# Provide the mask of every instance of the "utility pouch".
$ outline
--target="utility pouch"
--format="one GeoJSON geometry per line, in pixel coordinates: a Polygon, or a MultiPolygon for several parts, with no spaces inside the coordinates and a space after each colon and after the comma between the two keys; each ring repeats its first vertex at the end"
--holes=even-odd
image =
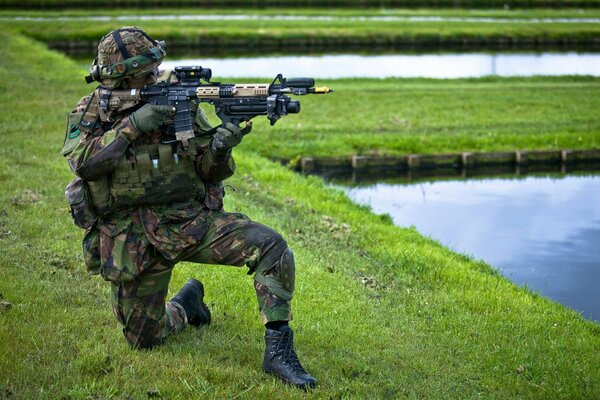
{"type": "Polygon", "coordinates": [[[170,204],[191,199],[197,199],[203,202],[205,195],[205,189],[203,181],[196,175],[194,158],[187,156],[180,156],[174,152],[171,144],[155,144],[136,147],[134,160],[122,156],[111,175],[111,194],[115,207],[130,206],[141,206],[163,204],[170,204]]]}
{"type": "Polygon", "coordinates": [[[100,242],[98,229],[94,226],[86,231],[86,233],[83,239],[82,246],[84,262],[87,270],[90,275],[96,275],[100,274],[101,268],[100,248],[99,243],[100,242]]]}
{"type": "Polygon", "coordinates": [[[89,229],[97,222],[97,216],[93,209],[85,183],[81,178],[77,177],[70,182],[65,191],[65,196],[69,204],[71,214],[76,225],[83,229],[89,229]]]}

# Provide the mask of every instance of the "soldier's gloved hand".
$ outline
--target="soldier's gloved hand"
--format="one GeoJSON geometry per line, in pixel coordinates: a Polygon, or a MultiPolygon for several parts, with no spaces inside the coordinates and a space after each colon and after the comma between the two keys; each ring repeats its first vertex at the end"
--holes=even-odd
{"type": "Polygon", "coordinates": [[[128,116],[129,121],[131,125],[138,133],[138,134],[151,132],[156,130],[167,121],[171,120],[175,109],[171,106],[146,104],[141,108],[128,116]]]}
{"type": "Polygon", "coordinates": [[[244,129],[240,129],[240,127],[230,122],[223,127],[217,128],[216,132],[213,137],[212,145],[212,149],[215,151],[232,148],[240,143],[244,135],[250,132],[252,126],[249,122],[244,129]]]}

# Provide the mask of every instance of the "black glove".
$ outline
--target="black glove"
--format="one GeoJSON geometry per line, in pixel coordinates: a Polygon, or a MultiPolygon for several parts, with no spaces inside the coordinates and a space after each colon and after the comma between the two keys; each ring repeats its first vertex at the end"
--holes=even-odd
{"type": "Polygon", "coordinates": [[[216,132],[213,137],[212,146],[212,150],[217,151],[232,148],[240,143],[244,135],[250,132],[252,126],[251,123],[247,123],[246,127],[242,129],[229,121],[224,127],[217,128],[216,132]]]}
{"type": "Polygon", "coordinates": [[[128,119],[134,129],[140,134],[155,131],[167,121],[171,120],[173,116],[174,110],[173,106],[145,104],[143,107],[129,115],[128,119]]]}

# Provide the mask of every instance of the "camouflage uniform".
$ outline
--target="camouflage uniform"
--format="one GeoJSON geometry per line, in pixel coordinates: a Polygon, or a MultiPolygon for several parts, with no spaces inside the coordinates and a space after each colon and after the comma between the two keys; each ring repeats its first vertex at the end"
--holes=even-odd
{"type": "MultiPolygon", "coordinates": [[[[86,237],[97,233],[98,245],[84,239],[84,253],[89,265],[100,266],[93,273],[100,273],[104,279],[111,282],[113,311],[118,321],[122,324],[125,338],[134,348],[147,348],[163,342],[168,335],[185,327],[187,323],[185,312],[177,302],[165,302],[173,268],[179,261],[237,266],[247,265],[252,273],[256,271],[254,284],[263,321],[289,321],[291,317],[290,302],[294,287],[294,267],[293,254],[281,236],[270,228],[252,221],[244,214],[223,212],[223,180],[233,175],[236,167],[230,152],[215,155],[209,148],[211,137],[206,132],[206,119],[200,108],[196,118],[197,140],[193,142],[195,172],[204,184],[203,198],[195,197],[167,204],[120,206],[109,210],[100,216],[94,226],[88,229],[86,237]]],[[[127,120],[127,112],[116,116],[110,124],[104,122],[94,131],[84,133],[66,154],[71,169],[88,184],[93,195],[93,185],[114,173],[115,166],[128,159],[139,147],[160,143],[161,131],[143,135],[131,143],[114,127],[127,120]]],[[[85,96],[72,112],[82,113],[90,103],[92,96],[85,96]]]]}
{"type": "Polygon", "coordinates": [[[191,278],[169,302],[165,302],[173,267],[180,261],[238,266],[246,265],[254,275],[254,284],[265,329],[265,353],[261,369],[287,383],[303,389],[315,387],[317,380],[303,368],[294,349],[293,332],[287,323],[291,318],[290,303],[294,289],[295,264],[292,252],[279,234],[267,227],[252,221],[244,214],[223,212],[223,181],[236,171],[231,151],[248,131],[230,123],[212,130],[204,113],[192,103],[193,129],[186,125],[176,133],[172,122],[174,107],[167,105],[139,104],[132,94],[145,85],[157,83],[159,65],[166,54],[166,43],[157,41],[137,27],[125,27],[108,33],[100,41],[98,53],[86,82],[98,81],[102,84],[89,96],[84,97],[69,115],[62,153],[76,175],[65,192],[75,224],[87,230],[83,242],[84,259],[90,273],[98,274],[111,283],[113,311],[123,330],[126,339],[133,348],[150,348],[165,341],[167,336],[189,325],[200,326],[211,322],[210,311],[203,302],[204,288],[201,282],[191,278]],[[173,135],[180,140],[169,140],[173,135]]]}

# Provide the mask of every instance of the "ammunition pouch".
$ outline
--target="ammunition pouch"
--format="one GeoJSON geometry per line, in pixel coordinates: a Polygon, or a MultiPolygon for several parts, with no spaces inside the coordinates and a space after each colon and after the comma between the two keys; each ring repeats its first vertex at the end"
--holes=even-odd
{"type": "Polygon", "coordinates": [[[93,208],[86,183],[81,178],[77,177],[66,187],[65,195],[69,204],[71,214],[76,225],[81,228],[86,229],[86,232],[82,244],[84,262],[89,273],[93,275],[99,274],[101,265],[99,243],[99,233],[96,226],[98,218],[93,208]]]}
{"type": "Polygon", "coordinates": [[[122,158],[110,176],[110,195],[112,202],[108,201],[108,206],[112,208],[166,204],[188,200],[193,198],[203,201],[206,193],[204,182],[197,176],[195,166],[195,158],[190,156],[181,156],[173,152],[173,147],[169,144],[156,144],[137,147],[133,156],[122,158]]]}
{"type": "Polygon", "coordinates": [[[76,225],[83,229],[89,229],[97,222],[97,216],[93,208],[89,194],[85,183],[81,178],[77,177],[70,182],[65,191],[65,196],[69,204],[71,214],[76,225]]]}
{"type": "Polygon", "coordinates": [[[107,175],[97,180],[91,181],[87,181],[87,184],[92,205],[94,209],[99,216],[104,216],[113,209],[113,200],[111,195],[110,186],[110,180],[108,175],[107,175]]]}

